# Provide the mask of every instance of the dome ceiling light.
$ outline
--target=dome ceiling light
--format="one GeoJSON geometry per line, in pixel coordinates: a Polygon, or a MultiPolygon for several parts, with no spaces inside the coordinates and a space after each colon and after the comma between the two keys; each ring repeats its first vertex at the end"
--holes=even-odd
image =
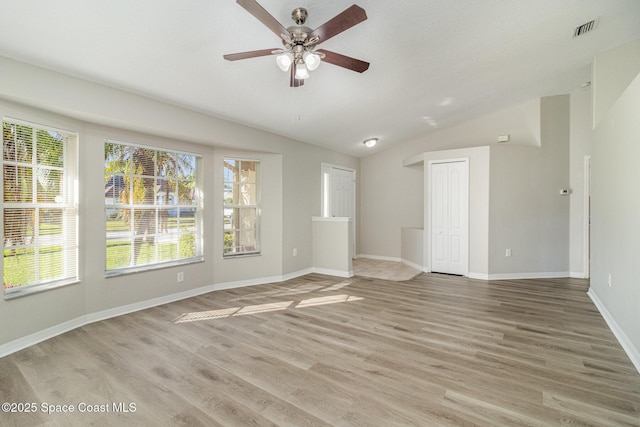
{"type": "Polygon", "coordinates": [[[377,144],[378,140],[378,138],[370,138],[362,142],[367,148],[372,148],[377,144]]]}

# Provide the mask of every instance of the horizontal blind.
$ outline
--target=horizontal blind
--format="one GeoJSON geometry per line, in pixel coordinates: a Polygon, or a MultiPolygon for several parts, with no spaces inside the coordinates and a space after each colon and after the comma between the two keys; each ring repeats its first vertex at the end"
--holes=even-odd
{"type": "Polygon", "coordinates": [[[259,227],[260,223],[260,203],[259,178],[260,162],[255,160],[248,160],[233,158],[225,158],[223,170],[224,201],[223,222],[224,237],[223,254],[227,257],[238,255],[257,254],[261,252],[259,227]]]}
{"type": "Polygon", "coordinates": [[[198,181],[198,164],[201,156],[196,154],[112,141],[106,141],[105,147],[104,182],[106,230],[106,260],[105,271],[110,274],[155,267],[162,264],[202,257],[201,218],[198,181]]]}
{"type": "Polygon", "coordinates": [[[75,194],[76,165],[74,148],[71,143],[77,137],[73,134],[24,122],[5,119],[3,123],[3,148],[2,152],[3,184],[3,236],[4,290],[10,292],[38,285],[77,280],[77,236],[75,194]]]}

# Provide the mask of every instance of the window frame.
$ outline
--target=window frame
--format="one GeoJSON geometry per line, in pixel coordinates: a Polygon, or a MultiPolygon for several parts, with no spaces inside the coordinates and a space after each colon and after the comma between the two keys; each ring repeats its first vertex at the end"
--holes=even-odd
{"type": "MultiPolygon", "coordinates": [[[[3,169],[2,182],[2,207],[0,211],[3,226],[0,232],[3,238],[3,253],[11,247],[5,247],[5,209],[34,209],[35,221],[41,209],[61,209],[61,237],[62,277],[46,280],[36,280],[30,283],[7,288],[3,284],[3,298],[7,300],[53,289],[73,284],[80,282],[79,273],[78,200],[78,146],[79,136],[78,132],[5,116],[2,118],[3,128],[5,123],[13,125],[28,127],[32,129],[32,145],[37,142],[37,132],[42,131],[62,136],[63,166],[54,166],[38,161],[37,144],[32,150],[30,163],[17,161],[6,161],[4,153],[5,143],[3,134],[2,156],[0,163],[3,169]],[[42,170],[58,171],[62,173],[60,193],[56,198],[61,197],[61,200],[39,202],[33,198],[38,196],[34,178],[32,186],[31,202],[4,202],[4,168],[6,164],[24,168],[30,168],[31,177],[37,176],[37,171],[42,170]]],[[[26,246],[35,248],[36,260],[39,259],[40,249],[49,246],[53,243],[44,240],[38,243],[38,236],[32,236],[33,241],[26,246]]],[[[2,270],[4,276],[5,264],[5,258],[3,254],[2,270]]],[[[38,230],[39,222],[33,226],[38,230]]],[[[40,269],[36,268],[34,274],[40,269]]]]}
{"type": "MultiPolygon", "coordinates": [[[[115,144],[125,147],[194,157],[194,172],[193,177],[194,185],[193,196],[195,203],[177,203],[168,205],[158,203],[158,193],[154,194],[153,204],[136,203],[130,199],[127,203],[107,203],[106,190],[104,199],[105,241],[104,276],[106,278],[196,263],[204,261],[202,185],[203,155],[199,153],[156,146],[106,139],[104,146],[106,150],[106,144],[115,144]],[[177,240],[170,242],[177,245],[176,251],[180,251],[180,236],[191,234],[195,236],[194,248],[195,254],[189,257],[171,259],[163,261],[156,259],[161,250],[155,247],[156,261],[137,265],[132,255],[127,266],[108,269],[108,259],[109,255],[107,250],[109,243],[118,240],[129,240],[133,252],[137,236],[134,226],[129,229],[127,238],[109,236],[107,227],[108,213],[110,209],[129,209],[135,215],[135,210],[155,210],[155,233],[151,233],[155,237],[159,236],[161,225],[158,224],[159,212],[164,210],[168,212],[172,210],[193,209],[194,226],[192,230],[184,232],[178,227],[177,240]]],[[[132,187],[134,179],[153,179],[155,184],[159,180],[167,180],[166,176],[161,173],[154,162],[154,176],[137,174],[132,172],[107,172],[105,159],[104,169],[105,179],[108,173],[113,177],[118,176],[129,176],[132,187]]],[[[175,193],[172,197],[167,195],[166,199],[175,199],[175,193]]]]}
{"type": "Polygon", "coordinates": [[[262,185],[261,180],[261,170],[262,164],[261,160],[228,155],[223,157],[223,176],[222,180],[223,186],[223,196],[222,235],[223,245],[222,249],[223,259],[230,259],[242,257],[258,256],[262,255],[261,237],[261,189],[262,185]],[[228,160],[239,162],[251,162],[255,164],[255,200],[256,204],[245,204],[227,203],[225,195],[227,191],[226,189],[228,184],[239,185],[240,181],[235,180],[231,182],[226,179],[225,171],[228,160]],[[237,252],[227,252],[225,245],[225,237],[229,232],[238,233],[243,232],[242,228],[225,229],[225,224],[226,220],[225,209],[238,209],[238,217],[241,216],[240,211],[246,209],[251,209],[255,210],[255,222],[254,233],[255,249],[237,252]]]}

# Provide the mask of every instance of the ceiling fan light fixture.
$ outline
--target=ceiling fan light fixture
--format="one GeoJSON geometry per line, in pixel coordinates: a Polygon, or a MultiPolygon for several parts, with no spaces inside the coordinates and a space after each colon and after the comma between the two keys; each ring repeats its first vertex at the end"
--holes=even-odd
{"type": "Polygon", "coordinates": [[[291,65],[293,61],[292,56],[287,53],[283,53],[285,54],[278,55],[276,58],[276,62],[278,66],[281,70],[285,72],[289,71],[291,65]]]}
{"type": "Polygon", "coordinates": [[[370,138],[362,142],[367,148],[372,148],[377,144],[378,140],[378,138],[370,138]]]}
{"type": "Polygon", "coordinates": [[[309,76],[309,72],[315,70],[319,65],[321,61],[360,73],[367,71],[370,63],[329,51],[323,50],[315,51],[318,45],[366,20],[367,16],[364,9],[354,4],[329,20],[314,30],[304,25],[308,16],[307,10],[301,7],[295,8],[290,16],[296,25],[285,27],[272,15],[259,4],[257,0],[237,0],[236,2],[279,37],[283,47],[276,49],[263,49],[222,55],[225,60],[234,61],[271,55],[275,55],[277,65],[281,70],[290,72],[289,87],[301,87],[309,76]]]}
{"type": "Polygon", "coordinates": [[[306,79],[310,77],[307,67],[304,62],[300,62],[302,63],[296,63],[296,67],[295,76],[296,79],[301,80],[306,79]]]}
{"type": "Polygon", "coordinates": [[[314,53],[307,51],[306,51],[303,56],[304,61],[309,71],[313,71],[319,67],[321,61],[320,56],[314,53]]]}

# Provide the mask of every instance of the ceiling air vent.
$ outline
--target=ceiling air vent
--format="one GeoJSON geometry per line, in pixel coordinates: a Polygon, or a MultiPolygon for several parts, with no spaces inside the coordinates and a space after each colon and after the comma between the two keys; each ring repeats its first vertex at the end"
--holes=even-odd
{"type": "Polygon", "coordinates": [[[595,19],[590,21],[575,28],[573,37],[577,37],[583,35],[595,29],[595,28],[597,24],[597,19],[595,19]]]}

